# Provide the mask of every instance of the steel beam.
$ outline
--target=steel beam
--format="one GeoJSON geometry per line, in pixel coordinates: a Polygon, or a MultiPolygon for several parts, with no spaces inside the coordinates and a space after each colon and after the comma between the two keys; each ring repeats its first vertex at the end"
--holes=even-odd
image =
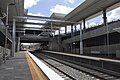
{"type": "MultiPolygon", "coordinates": [[[[19,30],[25,30],[23,29],[27,30],[25,29],[29,30],[33,29],[33,30],[46,31],[51,31],[51,29],[40,28],[34,27],[22,27],[20,26],[15,28],[19,30]]],[[[52,31],[58,30],[60,29],[52,29],[52,31]]],[[[11,30],[13,28],[8,29],[11,30]]]]}
{"type": "MultiPolygon", "coordinates": [[[[41,23],[36,22],[38,23],[32,22],[16,22],[16,26],[17,24],[19,26],[20,24],[20,26],[24,24],[25,26],[25,24],[28,25],[26,24],[31,25],[41,25],[46,26],[50,26],[50,24],[39,22],[41,23]]],[[[59,26],[61,25],[53,24],[55,26],[59,26]]],[[[12,20],[11,22],[8,23],[12,25],[12,20]]]]}
{"type": "Polygon", "coordinates": [[[53,22],[62,23],[75,24],[80,24],[80,22],[75,22],[62,20],[55,19],[49,18],[45,18],[38,16],[15,16],[12,18],[17,19],[30,20],[38,20],[42,21],[53,22]]]}

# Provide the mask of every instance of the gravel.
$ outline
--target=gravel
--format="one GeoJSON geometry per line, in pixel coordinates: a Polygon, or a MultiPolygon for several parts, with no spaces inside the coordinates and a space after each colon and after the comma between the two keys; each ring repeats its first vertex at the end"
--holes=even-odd
{"type": "MultiPolygon", "coordinates": [[[[62,72],[66,73],[68,75],[75,79],[75,80],[101,80],[96,78],[94,76],[91,76],[91,75],[82,72],[82,71],[79,71],[79,70],[74,69],[75,68],[69,67],[70,66],[65,65],[54,60],[50,59],[47,58],[47,59],[45,58],[44,61],[46,61],[47,63],[44,62],[47,66],[54,70],[55,72],[58,73],[58,75],[60,75],[61,77],[64,78],[65,80],[73,80],[68,77],[64,74],[62,72]],[[53,66],[56,67],[57,69],[54,68],[52,67],[53,66]],[[52,66],[49,65],[47,63],[51,64],[52,66]],[[59,69],[60,71],[56,70],[59,69]],[[60,71],[62,71],[61,73],[60,71]]],[[[42,57],[43,58],[43,57],[42,57]]]]}

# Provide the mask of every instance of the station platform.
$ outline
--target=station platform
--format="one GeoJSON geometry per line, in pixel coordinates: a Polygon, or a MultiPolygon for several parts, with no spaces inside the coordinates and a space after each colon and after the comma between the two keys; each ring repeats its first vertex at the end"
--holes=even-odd
{"type": "Polygon", "coordinates": [[[27,51],[20,51],[22,52],[15,53],[15,56],[13,57],[9,57],[11,58],[1,65],[0,67],[0,80],[65,80],[60,76],[47,66],[38,58],[29,52],[27,51]]]}
{"type": "Polygon", "coordinates": [[[40,69],[38,67],[34,62],[31,57],[26,53],[28,52],[22,52],[24,51],[16,53],[15,52],[15,57],[10,57],[10,59],[6,61],[6,62],[1,65],[3,66],[0,66],[0,80],[47,80],[47,79],[40,69]]]}

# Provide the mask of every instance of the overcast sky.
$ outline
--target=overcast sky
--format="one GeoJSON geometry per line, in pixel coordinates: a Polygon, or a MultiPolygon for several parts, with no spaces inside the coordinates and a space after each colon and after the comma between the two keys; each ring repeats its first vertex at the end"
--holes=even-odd
{"type": "Polygon", "coordinates": [[[76,7],[82,3],[82,2],[86,0],[25,0],[25,4],[24,8],[27,9],[28,9],[28,13],[31,14],[35,14],[39,15],[50,16],[53,12],[67,14],[71,11],[76,7]]]}

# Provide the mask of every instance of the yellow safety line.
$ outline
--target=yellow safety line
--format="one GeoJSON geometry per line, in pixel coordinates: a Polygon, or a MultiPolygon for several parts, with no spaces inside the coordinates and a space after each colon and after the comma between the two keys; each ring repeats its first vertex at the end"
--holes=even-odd
{"type": "MultiPolygon", "coordinates": [[[[28,54],[29,58],[28,56],[30,62],[31,62],[32,65],[39,79],[40,80],[45,80],[38,70],[37,69],[33,61],[28,54]]],[[[26,52],[26,54],[27,54],[27,53],[26,52]]]]}
{"type": "Polygon", "coordinates": [[[44,80],[44,79],[38,71],[33,63],[33,62],[30,58],[30,61],[33,67],[39,78],[39,80],[44,80]]]}

